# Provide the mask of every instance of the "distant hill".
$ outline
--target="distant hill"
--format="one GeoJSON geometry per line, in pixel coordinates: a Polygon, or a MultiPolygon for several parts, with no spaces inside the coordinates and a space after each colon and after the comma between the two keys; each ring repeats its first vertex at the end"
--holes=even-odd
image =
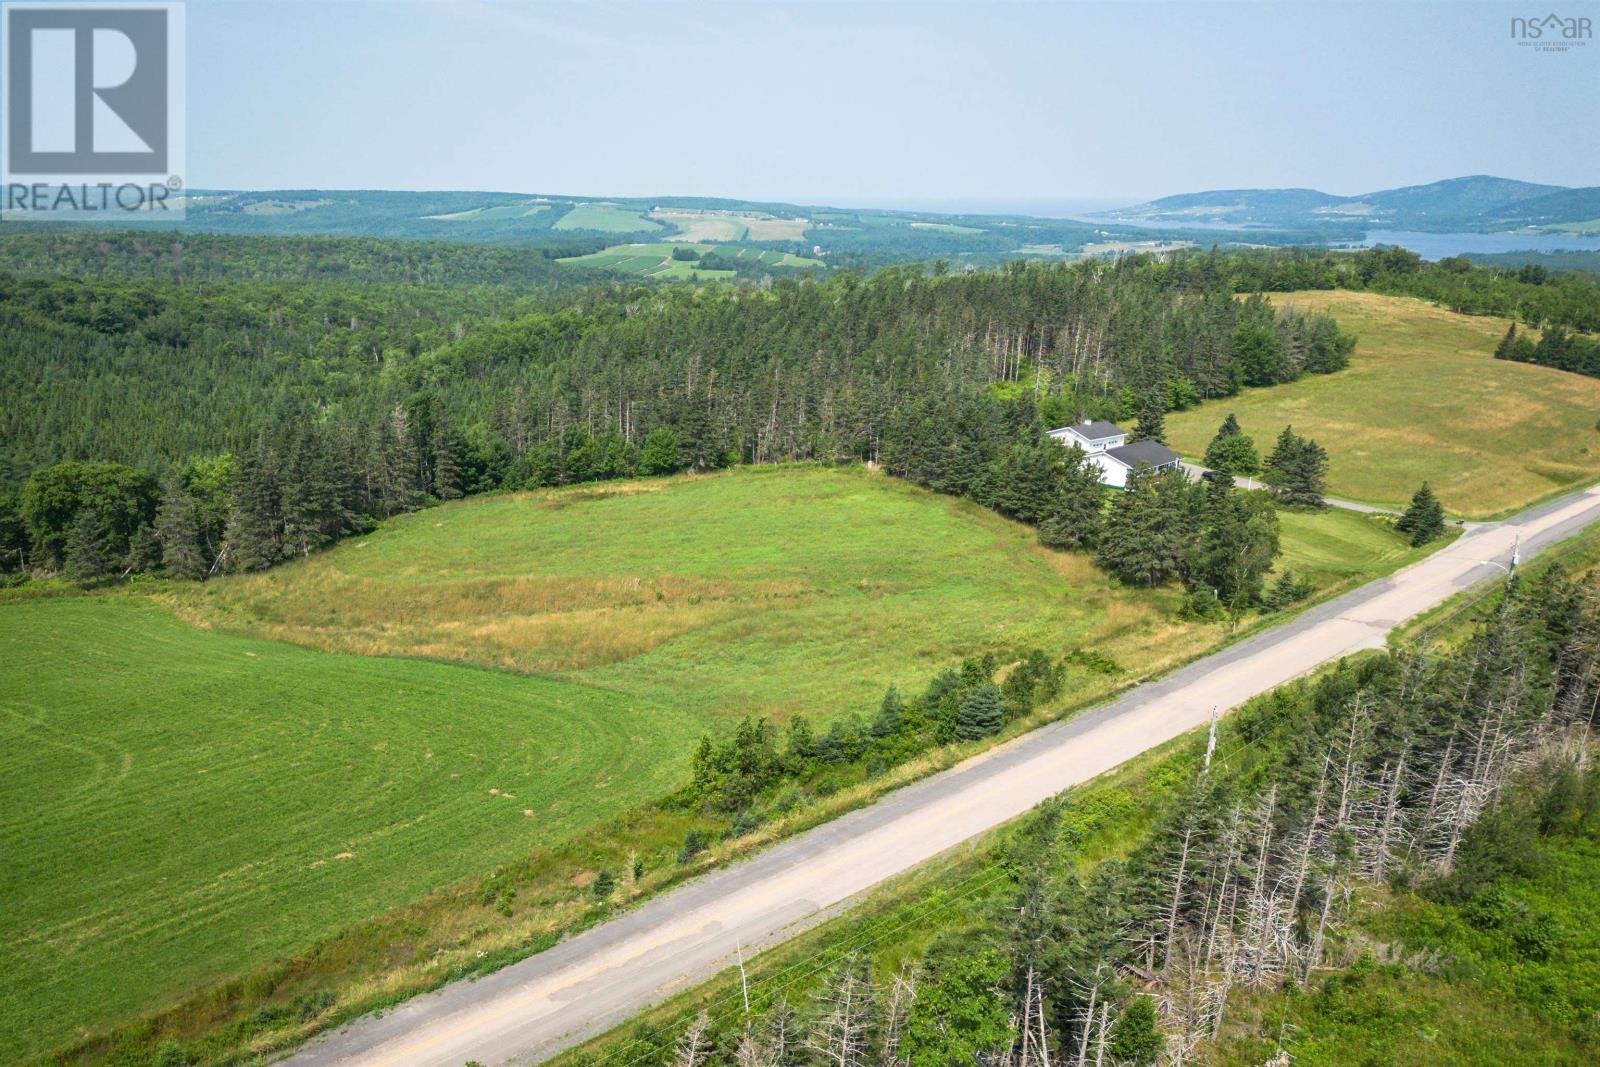
{"type": "Polygon", "coordinates": [[[1501,232],[1531,227],[1551,232],[1587,232],[1600,228],[1600,188],[1572,189],[1486,175],[1476,175],[1352,196],[1339,196],[1312,189],[1240,189],[1181,194],[1098,214],[1101,219],[1148,224],[1225,226],[1242,228],[1307,229],[1347,228],[1354,222],[1365,227],[1430,231],[1461,230],[1501,232]]]}
{"type": "MultiPolygon", "coordinates": [[[[1073,219],[997,214],[962,214],[850,208],[699,197],[622,198],[489,191],[295,190],[195,190],[185,194],[186,219],[110,223],[114,229],[176,229],[181,232],[271,236],[327,236],[417,240],[541,249],[547,256],[637,275],[660,273],[674,243],[717,252],[721,266],[762,272],[907,261],[986,264],[1023,257],[1058,258],[1177,247],[1200,236],[1174,229],[1153,231],[1073,219]]],[[[1252,243],[1284,243],[1301,235],[1251,233],[1252,243]]],[[[62,225],[14,220],[8,230],[62,225]]],[[[1206,233],[1205,242],[1231,243],[1228,235],[1206,233]]]]}

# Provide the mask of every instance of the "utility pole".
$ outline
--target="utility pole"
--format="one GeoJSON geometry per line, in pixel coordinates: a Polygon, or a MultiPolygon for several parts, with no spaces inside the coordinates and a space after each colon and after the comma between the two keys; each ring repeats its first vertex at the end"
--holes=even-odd
{"type": "Polygon", "coordinates": [[[1219,710],[1218,705],[1214,704],[1211,711],[1207,745],[1203,771],[1208,772],[1217,743],[1217,726],[1219,710]]]}

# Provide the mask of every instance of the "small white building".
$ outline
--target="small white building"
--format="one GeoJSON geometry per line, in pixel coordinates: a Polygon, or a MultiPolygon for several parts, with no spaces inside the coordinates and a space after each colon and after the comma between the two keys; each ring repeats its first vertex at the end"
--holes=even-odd
{"type": "Polygon", "coordinates": [[[1085,420],[1083,422],[1049,431],[1049,436],[1067,446],[1077,446],[1085,452],[1089,461],[1099,469],[1102,484],[1118,488],[1125,487],[1129,475],[1138,464],[1144,463],[1158,474],[1179,467],[1181,456],[1158,442],[1145,440],[1126,444],[1127,433],[1113,423],[1105,421],[1085,420]]]}

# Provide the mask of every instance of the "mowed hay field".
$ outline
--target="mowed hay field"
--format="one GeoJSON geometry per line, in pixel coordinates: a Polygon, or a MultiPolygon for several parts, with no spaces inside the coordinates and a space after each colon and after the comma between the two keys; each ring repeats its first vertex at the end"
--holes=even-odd
{"type": "Polygon", "coordinates": [[[271,572],[144,596],[132,592],[0,602],[0,945],[0,1062],[42,1052],[87,1031],[138,1017],[554,841],[580,834],[683,783],[695,738],[747,714],[870,712],[891,681],[913,690],[966,654],[1009,645],[1100,649],[1128,668],[1118,677],[1073,670],[1066,692],[1083,698],[1204,649],[1220,629],[1168,622],[1179,592],[1117,590],[1083,558],[1041,549],[1033,531],[974,506],[868,472],[796,466],[471,500],[412,515],[315,558],[271,572]]]}
{"type": "Polygon", "coordinates": [[[0,970],[0,1061],[11,1062],[71,1038],[78,1024],[95,1028],[162,1005],[462,878],[579,832],[599,818],[670,789],[683,775],[677,758],[700,730],[692,716],[575,683],[413,660],[331,655],[286,644],[204,632],[133,596],[84,596],[0,604],[0,970]]]}
{"type": "Polygon", "coordinates": [[[1348,369],[1209,402],[1166,419],[1170,443],[1185,454],[1199,457],[1227,413],[1234,412],[1265,458],[1285,423],[1320,442],[1330,454],[1329,490],[1333,495],[1401,507],[1423,480],[1431,482],[1448,512],[1467,517],[1495,516],[1600,476],[1600,380],[1556,370],[1495,360],[1491,355],[1509,323],[1503,319],[1460,315],[1416,299],[1346,291],[1317,291],[1276,295],[1274,303],[1329,312],[1360,339],[1348,369]]]}
{"type": "Polygon", "coordinates": [[[965,655],[1000,646],[1038,646],[1057,654],[1083,645],[1101,650],[1137,671],[1183,656],[1209,640],[1206,629],[1171,626],[1179,592],[1117,589],[1086,558],[1042,549],[1034,531],[973,505],[864,470],[797,466],[648,480],[482,499],[419,512],[309,561],[187,589],[176,609],[195,623],[343,652],[429,657],[565,678],[715,722],[754,712],[781,720],[798,711],[828,717],[847,711],[870,712],[889,683],[915,689],[965,655]]]}

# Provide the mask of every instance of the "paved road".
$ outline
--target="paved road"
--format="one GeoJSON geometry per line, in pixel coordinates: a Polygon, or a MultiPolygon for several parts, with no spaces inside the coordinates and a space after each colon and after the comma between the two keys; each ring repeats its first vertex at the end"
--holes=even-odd
{"type": "MultiPolygon", "coordinates": [[[[1370,514],[1382,514],[1395,515],[1400,513],[1395,510],[1334,497],[1325,497],[1326,503],[1331,507],[1370,514]]],[[[1266,489],[1265,483],[1243,476],[1234,476],[1235,485],[1243,489],[1266,489]]],[[[1199,479],[1208,467],[1185,460],[1180,464],[1192,479],[1199,479]]]]}
{"type": "Polygon", "coordinates": [[[1475,528],[1433,556],[1131,691],[1111,703],[1031,733],[772,848],[737,866],[707,875],[565,943],[484,978],[456,984],[413,1000],[379,1018],[366,1017],[312,1043],[291,1058],[290,1063],[404,1067],[538,1061],[629,1018],[638,1011],[730,966],[741,949],[747,957],[840,910],[852,897],[1028,810],[1048,797],[1116,766],[1147,749],[1206,723],[1213,703],[1228,709],[1347,653],[1382,646],[1391,628],[1474,584],[1502,575],[1514,544],[1524,558],[1600,519],[1600,487],[1531,510],[1508,521],[1475,528]]]}

